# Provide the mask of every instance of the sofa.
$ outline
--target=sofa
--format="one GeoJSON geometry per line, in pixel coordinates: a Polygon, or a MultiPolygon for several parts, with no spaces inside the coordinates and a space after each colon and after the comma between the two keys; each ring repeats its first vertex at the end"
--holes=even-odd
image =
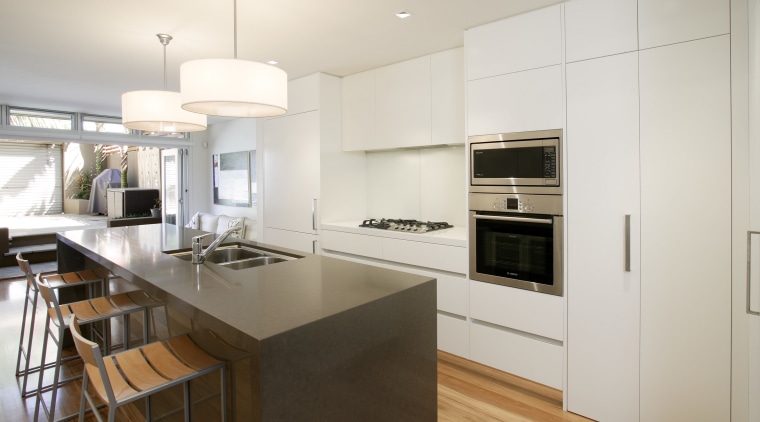
{"type": "Polygon", "coordinates": [[[237,225],[241,225],[241,232],[234,232],[231,236],[254,241],[256,240],[256,221],[250,218],[244,217],[235,217],[224,215],[219,215],[202,212],[196,212],[184,227],[221,234],[229,228],[237,225]]]}

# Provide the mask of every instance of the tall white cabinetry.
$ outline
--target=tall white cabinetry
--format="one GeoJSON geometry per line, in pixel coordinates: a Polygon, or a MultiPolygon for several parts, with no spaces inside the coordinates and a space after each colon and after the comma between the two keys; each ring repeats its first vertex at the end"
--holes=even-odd
{"type": "Polygon", "coordinates": [[[568,237],[567,242],[568,270],[567,395],[567,410],[598,420],[639,421],[639,369],[640,293],[639,232],[640,210],[639,185],[639,129],[638,51],[567,64],[567,151],[568,163],[568,237]]]}
{"type": "MultiPolygon", "coordinates": [[[[471,29],[465,33],[466,78],[467,82],[467,131],[470,136],[487,134],[563,128],[564,119],[562,53],[562,6],[553,6],[471,29]]],[[[470,280],[470,359],[558,389],[563,386],[564,301],[561,297],[470,280]]]]}
{"type": "Polygon", "coordinates": [[[317,204],[319,196],[319,176],[320,172],[319,149],[319,134],[320,110],[313,110],[264,121],[263,128],[264,150],[264,174],[265,196],[263,203],[264,207],[265,238],[267,243],[307,252],[314,252],[317,232],[317,204]]]}
{"type": "Polygon", "coordinates": [[[730,36],[725,35],[640,51],[642,206],[642,272],[643,276],[641,334],[641,420],[727,420],[730,414],[731,316],[731,139],[730,96],[730,36]]]}
{"type": "Polygon", "coordinates": [[[730,420],[731,368],[731,147],[729,38],[724,20],[728,12],[728,1],[660,2],[653,0],[578,0],[565,4],[567,99],[566,155],[568,160],[567,386],[567,409],[597,420],[680,420],[701,421],[730,420]],[[630,215],[627,233],[625,215],[630,215]]]}
{"type": "Polygon", "coordinates": [[[289,82],[289,111],[285,116],[264,120],[262,125],[264,194],[263,201],[264,242],[309,253],[319,251],[318,238],[320,221],[355,219],[365,215],[364,194],[364,156],[341,152],[340,119],[340,78],[318,73],[289,82]]]}

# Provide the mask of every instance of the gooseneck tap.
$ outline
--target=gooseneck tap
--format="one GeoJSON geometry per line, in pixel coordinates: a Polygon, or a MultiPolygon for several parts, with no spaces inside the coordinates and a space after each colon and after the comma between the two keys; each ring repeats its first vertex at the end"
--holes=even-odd
{"type": "Polygon", "coordinates": [[[229,228],[215,239],[204,251],[201,241],[204,237],[212,235],[215,233],[209,233],[201,235],[195,236],[191,239],[192,245],[192,255],[191,262],[194,264],[202,264],[209,255],[229,236],[233,233],[241,229],[241,226],[237,225],[229,228]]]}

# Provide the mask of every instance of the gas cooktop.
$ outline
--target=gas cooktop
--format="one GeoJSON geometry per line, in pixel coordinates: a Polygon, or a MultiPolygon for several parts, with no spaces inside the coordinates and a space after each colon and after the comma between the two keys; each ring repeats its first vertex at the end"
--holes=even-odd
{"type": "Polygon", "coordinates": [[[378,220],[374,219],[369,219],[363,221],[360,227],[374,228],[379,229],[398,231],[416,233],[422,233],[449,228],[454,227],[446,222],[424,222],[416,220],[390,219],[382,219],[378,220]]]}

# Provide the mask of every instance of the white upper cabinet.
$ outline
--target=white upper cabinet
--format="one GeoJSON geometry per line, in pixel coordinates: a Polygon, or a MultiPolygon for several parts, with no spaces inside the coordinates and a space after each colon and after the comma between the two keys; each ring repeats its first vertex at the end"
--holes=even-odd
{"type": "Polygon", "coordinates": [[[477,135],[551,129],[561,128],[563,124],[562,70],[560,65],[510,74],[468,82],[468,135],[477,135]]]}
{"type": "Polygon", "coordinates": [[[287,115],[290,115],[319,109],[319,74],[317,73],[311,75],[296,79],[288,82],[288,108],[287,115]]]}
{"type": "Polygon", "coordinates": [[[375,69],[375,86],[376,116],[375,125],[377,145],[383,148],[393,148],[431,145],[431,88],[430,55],[419,58],[375,69]]]}
{"type": "Polygon", "coordinates": [[[458,143],[465,143],[465,134],[464,125],[465,116],[464,107],[464,48],[460,47],[431,55],[432,113],[432,127],[431,144],[436,145],[458,143]]]}
{"type": "Polygon", "coordinates": [[[566,61],[571,62],[638,50],[637,17],[637,0],[573,0],[565,4],[565,31],[566,61]]]}
{"type": "Polygon", "coordinates": [[[553,6],[468,30],[465,34],[467,69],[467,80],[472,80],[559,64],[561,63],[561,23],[560,6],[553,6]]]}
{"type": "Polygon", "coordinates": [[[375,133],[375,71],[371,70],[344,77],[341,82],[341,95],[342,103],[341,107],[342,119],[342,146],[344,151],[352,151],[377,148],[375,133]]]}
{"type": "Polygon", "coordinates": [[[730,4],[728,0],[638,0],[639,42],[640,49],[644,49],[730,33],[730,4]]]}
{"type": "Polygon", "coordinates": [[[375,150],[443,145],[464,143],[464,65],[462,48],[457,48],[344,77],[342,81],[342,143],[344,151],[375,150]]]}

